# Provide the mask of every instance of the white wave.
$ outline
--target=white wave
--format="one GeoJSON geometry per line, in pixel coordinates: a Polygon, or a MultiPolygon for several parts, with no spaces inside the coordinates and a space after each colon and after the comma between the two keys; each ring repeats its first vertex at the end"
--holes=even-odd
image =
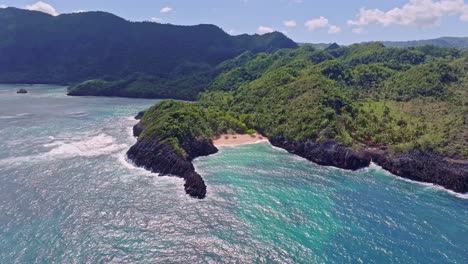
{"type": "Polygon", "coordinates": [[[82,117],[87,116],[90,114],[87,112],[71,112],[73,113],[68,113],[64,114],[64,116],[71,117],[82,117]]]}
{"type": "Polygon", "coordinates": [[[12,115],[0,116],[0,119],[12,119],[22,117],[33,115],[34,114],[28,113],[19,113],[21,114],[12,115]]]}
{"type": "MultiPolygon", "coordinates": [[[[138,174],[150,177],[159,176],[159,174],[158,173],[154,173],[144,168],[136,166],[132,161],[128,159],[126,153],[129,147],[130,146],[127,146],[124,151],[121,152],[115,155],[115,156],[121,165],[122,165],[129,170],[138,173],[138,174]]],[[[127,133],[127,138],[129,142],[133,141],[133,143],[136,143],[136,139],[133,135],[133,126],[139,121],[131,117],[126,117],[122,120],[126,125],[128,122],[127,133]]]]}
{"type": "Polygon", "coordinates": [[[45,144],[44,147],[53,147],[47,154],[47,156],[62,158],[67,158],[79,156],[88,157],[98,156],[111,154],[122,150],[128,147],[126,144],[117,144],[112,136],[103,133],[84,140],[78,141],[62,141],[54,142],[49,144],[45,144]]]}
{"type": "Polygon", "coordinates": [[[41,145],[44,147],[49,149],[48,151],[35,155],[28,156],[12,157],[0,160],[0,164],[14,164],[35,161],[40,161],[54,159],[66,159],[76,157],[93,157],[112,154],[128,148],[128,145],[124,144],[117,144],[112,136],[103,133],[96,135],[92,135],[82,140],[77,141],[73,141],[76,136],[71,138],[57,140],[53,137],[48,137],[51,142],[41,145]]]}
{"type": "Polygon", "coordinates": [[[447,189],[442,186],[436,184],[423,182],[416,181],[395,175],[384,169],[380,166],[377,164],[373,162],[372,161],[369,167],[369,171],[377,171],[382,172],[386,175],[395,178],[395,179],[411,183],[420,185],[436,191],[442,191],[462,199],[468,199],[468,193],[458,193],[451,190],[447,189]]]}
{"type": "MultiPolygon", "coordinates": [[[[143,176],[151,178],[151,182],[155,187],[160,188],[162,187],[167,188],[167,187],[174,188],[174,191],[179,197],[184,198],[188,197],[186,195],[183,187],[184,181],[182,178],[174,176],[161,177],[161,175],[157,173],[154,173],[144,168],[136,166],[132,161],[128,159],[126,154],[126,150],[114,155],[117,159],[121,165],[122,165],[128,170],[130,174],[136,174],[133,176],[143,176]]],[[[130,178],[123,178],[124,181],[130,178]]]]}
{"type": "Polygon", "coordinates": [[[150,177],[159,176],[159,174],[155,173],[152,172],[143,168],[136,166],[132,161],[128,160],[126,153],[126,149],[125,151],[119,153],[115,155],[115,156],[120,163],[122,165],[129,170],[137,173],[141,175],[147,176],[150,177]]]}
{"type": "Polygon", "coordinates": [[[278,151],[283,152],[289,153],[286,149],[280,148],[273,145],[271,145],[272,148],[278,151]]]}

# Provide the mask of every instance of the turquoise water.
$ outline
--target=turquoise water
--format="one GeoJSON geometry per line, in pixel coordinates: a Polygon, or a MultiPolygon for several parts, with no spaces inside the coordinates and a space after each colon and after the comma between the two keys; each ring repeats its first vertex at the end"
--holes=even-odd
{"type": "Polygon", "coordinates": [[[184,192],[182,180],[170,177],[159,177],[130,165],[125,161],[125,152],[136,140],[131,136],[132,116],[158,101],[120,98],[65,97],[65,87],[27,86],[30,94],[18,96],[15,92],[20,86],[0,85],[0,263],[178,263],[182,262],[207,263],[231,262],[250,263],[468,263],[468,201],[465,196],[452,194],[439,188],[401,180],[376,167],[354,172],[319,166],[266,144],[249,145],[233,148],[224,148],[216,155],[196,159],[195,164],[198,172],[204,177],[208,187],[208,198],[202,201],[189,198],[184,192]]]}

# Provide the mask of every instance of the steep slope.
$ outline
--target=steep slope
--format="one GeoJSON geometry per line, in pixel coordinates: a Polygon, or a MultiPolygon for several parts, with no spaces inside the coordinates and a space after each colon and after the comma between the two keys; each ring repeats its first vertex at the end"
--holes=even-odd
{"type": "Polygon", "coordinates": [[[95,79],[114,80],[131,79],[135,73],[152,78],[151,82],[158,84],[168,80],[177,80],[184,76],[200,72],[206,72],[213,66],[223,61],[234,57],[245,51],[250,50],[255,53],[265,51],[274,51],[280,48],[293,48],[298,45],[280,33],[274,33],[263,35],[254,35],[230,36],[215,25],[180,26],[147,22],[130,22],[111,14],[103,12],[91,12],[67,14],[53,16],[38,12],[12,8],[0,9],[0,82],[19,83],[72,83],[95,79]]]}
{"type": "MultiPolygon", "coordinates": [[[[190,142],[194,139],[205,142],[217,135],[234,132],[243,133],[253,129],[268,137],[273,145],[322,165],[354,170],[366,167],[373,161],[394,174],[418,181],[435,183],[457,192],[468,192],[468,103],[468,54],[459,50],[429,46],[417,48],[387,48],[378,42],[365,45],[353,45],[349,47],[335,46],[325,50],[305,46],[298,49],[280,50],[272,54],[262,53],[255,55],[248,52],[219,66],[221,71],[209,85],[210,92],[202,93],[197,103],[166,102],[149,109],[144,115],[142,137],[129,154],[138,152],[138,143],[147,146],[146,140],[171,142],[173,151],[191,159],[197,156],[183,154],[191,149],[190,142]]],[[[146,163],[143,159],[143,166],[150,167],[152,163],[146,163]]],[[[141,148],[142,154],[148,150],[141,148]]]]}

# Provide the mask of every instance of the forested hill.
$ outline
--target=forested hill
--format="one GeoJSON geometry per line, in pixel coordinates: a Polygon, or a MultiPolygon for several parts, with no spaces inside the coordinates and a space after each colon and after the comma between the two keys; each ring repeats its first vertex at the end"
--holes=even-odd
{"type": "Polygon", "coordinates": [[[145,164],[148,142],[168,146],[183,159],[191,159],[204,152],[194,151],[201,143],[195,146],[189,142],[205,142],[213,137],[228,133],[253,133],[257,131],[269,138],[271,143],[322,165],[330,165],[348,169],[357,169],[369,165],[371,160],[397,175],[420,181],[435,183],[459,192],[468,192],[468,143],[467,139],[468,87],[468,53],[455,49],[427,46],[415,48],[388,48],[380,43],[343,47],[334,44],[325,50],[306,46],[296,49],[280,50],[272,54],[261,53],[256,55],[247,53],[225,62],[219,66],[221,72],[210,82],[208,90],[200,95],[200,100],[194,103],[167,101],[157,105],[147,111],[139,125],[141,131],[139,142],[130,152],[130,157],[147,167],[152,164],[145,164]]]}
{"type": "Polygon", "coordinates": [[[440,47],[455,48],[464,49],[468,49],[468,37],[440,37],[442,38],[424,40],[406,41],[386,41],[382,42],[385,46],[390,47],[398,47],[402,48],[411,47],[417,47],[427,45],[432,45],[440,47]]]}
{"type": "Polygon", "coordinates": [[[231,36],[216,26],[212,25],[180,26],[147,22],[131,22],[109,13],[101,12],[90,12],[66,14],[54,16],[39,12],[13,8],[0,9],[0,82],[45,83],[69,83],[99,78],[108,79],[120,79],[137,73],[151,76],[157,79],[166,79],[172,76],[206,69],[223,61],[234,57],[246,51],[256,52],[270,52],[282,48],[294,48],[298,45],[282,34],[277,32],[263,35],[251,35],[231,36]]]}

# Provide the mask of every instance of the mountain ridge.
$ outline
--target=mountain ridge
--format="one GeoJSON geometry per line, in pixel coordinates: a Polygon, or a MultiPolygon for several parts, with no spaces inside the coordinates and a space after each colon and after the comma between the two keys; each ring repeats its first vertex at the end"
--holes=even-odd
{"type": "Polygon", "coordinates": [[[203,69],[214,66],[223,61],[234,57],[246,51],[259,52],[270,52],[282,48],[296,48],[297,44],[279,32],[262,35],[251,35],[231,36],[215,25],[205,24],[190,26],[182,26],[149,22],[132,22],[107,12],[98,11],[66,14],[55,16],[36,11],[32,11],[15,8],[0,9],[0,82],[11,83],[50,83],[67,84],[80,82],[92,79],[121,79],[136,73],[146,74],[162,79],[168,79],[173,72],[196,66],[203,69]]]}
{"type": "Polygon", "coordinates": [[[404,41],[378,41],[389,47],[416,47],[428,45],[432,45],[440,47],[455,48],[464,49],[468,49],[468,37],[439,37],[441,38],[429,39],[416,40],[404,41]]]}

